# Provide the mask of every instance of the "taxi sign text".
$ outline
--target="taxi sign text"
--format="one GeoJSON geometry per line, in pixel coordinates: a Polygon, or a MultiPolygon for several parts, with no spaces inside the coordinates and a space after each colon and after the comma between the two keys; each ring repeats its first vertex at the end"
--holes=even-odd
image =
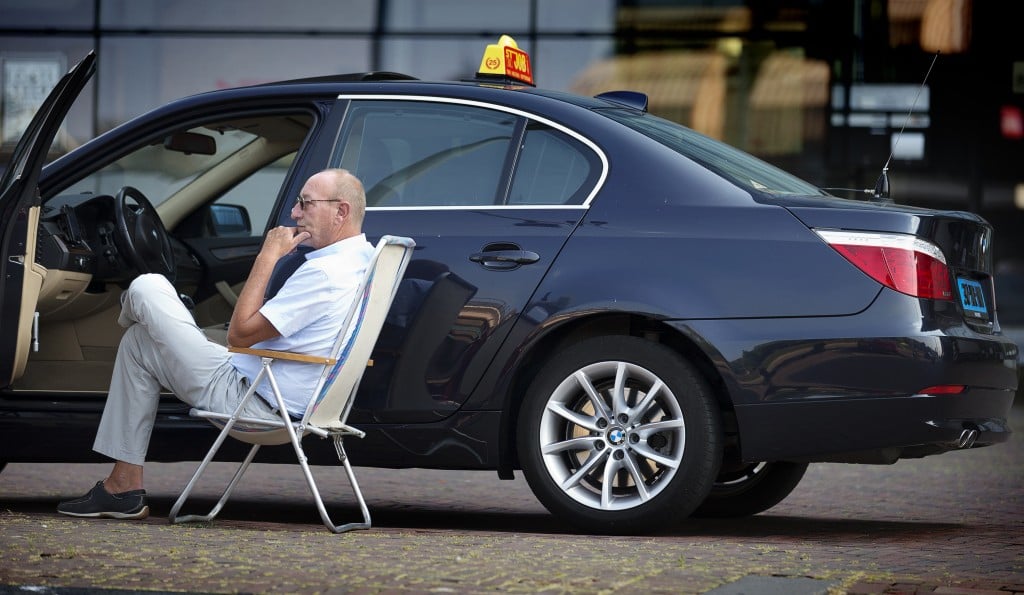
{"type": "Polygon", "coordinates": [[[521,50],[508,46],[504,46],[504,56],[506,75],[510,77],[530,84],[534,83],[528,54],[521,50]]]}

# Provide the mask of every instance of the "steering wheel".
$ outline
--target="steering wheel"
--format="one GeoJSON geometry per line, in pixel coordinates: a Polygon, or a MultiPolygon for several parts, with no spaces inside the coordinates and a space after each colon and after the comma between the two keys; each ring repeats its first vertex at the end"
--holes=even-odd
{"type": "Polygon", "coordinates": [[[176,270],[174,254],[167,231],[151,203],[142,192],[132,186],[124,186],[118,192],[115,198],[115,221],[117,234],[125,259],[141,273],[159,273],[173,281],[176,270]]]}

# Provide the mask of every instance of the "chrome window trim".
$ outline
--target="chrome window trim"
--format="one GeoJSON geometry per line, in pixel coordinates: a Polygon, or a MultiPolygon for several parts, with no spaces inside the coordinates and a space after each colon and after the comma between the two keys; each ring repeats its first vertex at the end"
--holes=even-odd
{"type": "Polygon", "coordinates": [[[590,205],[544,205],[539,204],[535,205],[447,205],[425,206],[393,206],[375,207],[367,206],[365,211],[470,211],[493,210],[499,209],[506,210],[588,210],[590,205]]]}
{"type": "Polygon", "coordinates": [[[340,94],[336,99],[350,101],[364,100],[381,101],[413,101],[465,105],[509,113],[543,123],[581,142],[597,155],[601,164],[601,170],[592,190],[581,204],[567,205],[450,205],[398,207],[367,207],[366,211],[400,211],[467,210],[477,211],[484,210],[588,210],[593,199],[603,186],[608,174],[609,166],[607,156],[594,142],[570,128],[546,118],[516,108],[473,100],[445,97],[418,95],[363,94],[340,94]]]}

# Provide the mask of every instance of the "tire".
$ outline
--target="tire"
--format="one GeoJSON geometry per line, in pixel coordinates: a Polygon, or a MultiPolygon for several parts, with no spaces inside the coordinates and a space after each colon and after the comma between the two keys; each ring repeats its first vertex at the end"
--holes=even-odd
{"type": "Polygon", "coordinates": [[[762,512],[776,505],[788,496],[800,482],[808,467],[808,463],[773,462],[745,464],[739,468],[721,471],[706,500],[694,511],[693,516],[708,518],[730,518],[748,516],[762,512]]]}
{"type": "Polygon", "coordinates": [[[612,336],[585,340],[561,352],[539,372],[525,397],[517,429],[517,447],[523,472],[536,497],[555,515],[588,532],[615,534],[644,533],[656,528],[669,529],[703,502],[713,484],[722,456],[722,433],[717,405],[706,381],[690,363],[663,345],[633,337],[612,336]],[[617,377],[622,384],[621,398],[614,398],[617,377]]]}

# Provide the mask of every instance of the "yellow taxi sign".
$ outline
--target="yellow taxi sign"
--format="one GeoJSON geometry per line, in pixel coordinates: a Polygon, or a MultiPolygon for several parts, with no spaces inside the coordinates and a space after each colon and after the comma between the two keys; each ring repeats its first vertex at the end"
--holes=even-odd
{"type": "Polygon", "coordinates": [[[502,35],[499,39],[497,44],[491,44],[486,47],[477,75],[486,78],[496,77],[506,79],[511,79],[534,86],[534,82],[529,55],[525,52],[519,49],[517,44],[513,38],[507,35],[502,35]]]}

